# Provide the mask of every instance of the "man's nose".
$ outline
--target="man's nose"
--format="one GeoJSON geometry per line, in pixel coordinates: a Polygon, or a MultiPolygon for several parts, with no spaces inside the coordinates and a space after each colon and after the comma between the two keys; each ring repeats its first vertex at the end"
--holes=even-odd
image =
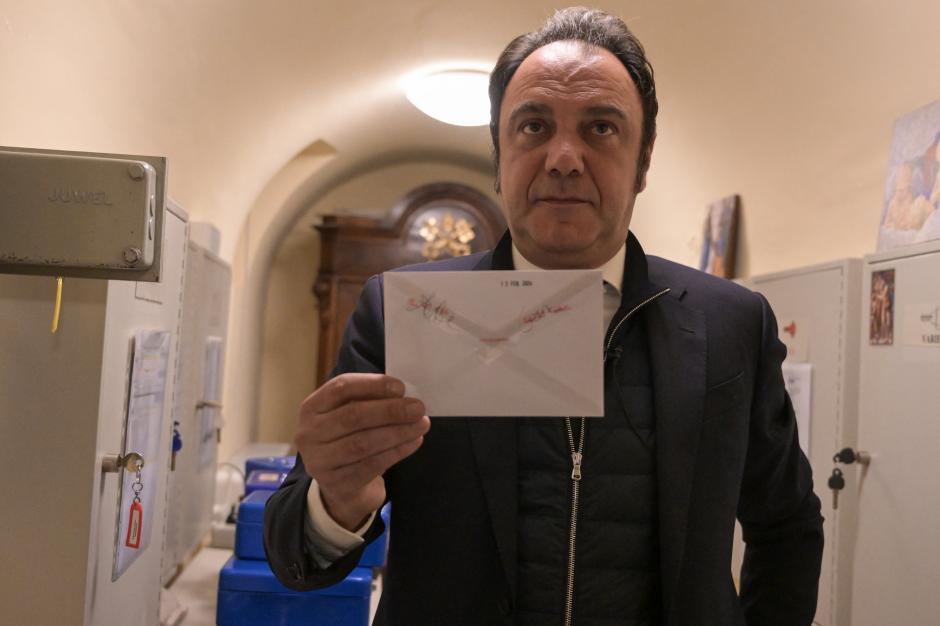
{"type": "Polygon", "coordinates": [[[546,172],[553,176],[564,177],[580,175],[584,169],[583,153],[578,139],[556,134],[548,144],[545,165],[546,172]]]}

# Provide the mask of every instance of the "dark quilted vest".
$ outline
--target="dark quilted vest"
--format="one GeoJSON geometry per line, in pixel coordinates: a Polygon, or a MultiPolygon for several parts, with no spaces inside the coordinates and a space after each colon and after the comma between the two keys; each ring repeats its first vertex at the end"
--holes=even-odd
{"type": "MultiPolygon", "coordinates": [[[[583,462],[577,539],[573,623],[577,626],[643,626],[659,624],[661,607],[655,456],[655,425],[649,351],[641,312],[622,325],[613,343],[605,369],[605,418],[588,420],[583,462]]],[[[518,422],[519,506],[517,625],[522,626],[562,625],[565,603],[571,499],[571,462],[564,420],[556,418],[529,418],[518,422]]],[[[634,264],[632,275],[642,269],[640,294],[624,298],[630,308],[644,298],[645,259],[634,264]]],[[[572,419],[575,442],[580,422],[572,419]]],[[[623,307],[613,319],[615,323],[624,313],[623,307]]]]}

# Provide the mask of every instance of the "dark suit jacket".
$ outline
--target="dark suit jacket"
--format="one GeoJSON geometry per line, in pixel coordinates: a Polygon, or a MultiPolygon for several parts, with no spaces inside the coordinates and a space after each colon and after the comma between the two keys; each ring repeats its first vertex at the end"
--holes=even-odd
{"type": "MultiPolygon", "coordinates": [[[[810,467],[799,447],[793,411],[780,372],[786,349],[778,339],[775,319],[764,298],[732,283],[656,257],[647,257],[649,281],[654,289],[669,287],[671,292],[642,309],[649,337],[657,436],[657,469],[663,613],[668,626],[751,625],[809,626],[814,616],[823,540],[819,500],[813,492],[810,467]],[[731,575],[731,552],[735,517],[741,521],[747,546],[738,598],[731,575]]],[[[402,625],[512,625],[516,578],[517,504],[515,420],[471,418],[435,419],[421,449],[386,473],[386,486],[392,505],[388,568],[376,623],[402,625]]],[[[265,546],[273,571],[285,585],[299,591],[322,587],[343,579],[359,560],[359,548],[324,570],[317,567],[304,548],[305,501],[310,480],[299,457],[297,466],[268,504],[265,514],[265,546]]],[[[384,338],[381,276],[369,280],[348,325],[335,373],[384,371],[384,338]]],[[[408,268],[414,271],[512,269],[511,242],[506,235],[494,251],[408,268]]],[[[382,533],[379,516],[365,536],[368,541],[382,533]]],[[[640,247],[631,234],[628,245],[640,247]]]]}

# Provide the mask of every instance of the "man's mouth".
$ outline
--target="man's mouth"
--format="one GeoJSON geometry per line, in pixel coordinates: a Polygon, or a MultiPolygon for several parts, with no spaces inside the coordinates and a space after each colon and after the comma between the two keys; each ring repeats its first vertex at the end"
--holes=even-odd
{"type": "Polygon", "coordinates": [[[559,205],[571,205],[588,203],[588,200],[579,197],[569,196],[544,196],[536,199],[536,202],[540,202],[559,205]]]}

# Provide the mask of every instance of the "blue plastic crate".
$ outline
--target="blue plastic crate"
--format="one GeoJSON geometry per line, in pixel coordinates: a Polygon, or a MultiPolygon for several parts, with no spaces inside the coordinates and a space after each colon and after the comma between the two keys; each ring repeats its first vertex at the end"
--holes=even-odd
{"type": "Polygon", "coordinates": [[[245,477],[249,476],[253,472],[259,470],[263,470],[279,472],[289,472],[294,466],[297,458],[293,455],[283,456],[256,457],[247,459],[245,463],[245,477]]]}
{"type": "Polygon", "coordinates": [[[357,568],[343,581],[328,588],[307,592],[295,592],[285,587],[275,578],[266,561],[242,560],[232,557],[220,571],[216,626],[368,626],[372,575],[369,569],[357,568]]]}
{"type": "Polygon", "coordinates": [[[359,567],[379,567],[385,564],[386,558],[390,519],[390,503],[388,503],[382,508],[381,514],[385,524],[385,530],[381,536],[377,538],[366,547],[359,562],[359,567]]]}
{"type": "Polygon", "coordinates": [[[266,560],[263,544],[263,524],[264,508],[270,495],[275,492],[268,490],[256,490],[244,498],[239,505],[236,528],[234,552],[236,557],[240,559],[266,560]]]}
{"type": "Polygon", "coordinates": [[[256,470],[249,473],[245,483],[245,495],[248,495],[257,490],[265,490],[276,491],[281,485],[286,478],[288,473],[287,471],[260,470],[256,470]]]}
{"type": "MultiPolygon", "coordinates": [[[[268,490],[256,490],[244,498],[239,506],[236,529],[235,542],[235,556],[240,559],[265,560],[266,556],[263,545],[263,525],[264,509],[267,501],[273,492],[268,490]]],[[[390,505],[386,504],[380,512],[386,525],[386,531],[366,547],[359,562],[358,567],[379,567],[385,564],[387,551],[387,543],[390,514],[390,505]]]]}

